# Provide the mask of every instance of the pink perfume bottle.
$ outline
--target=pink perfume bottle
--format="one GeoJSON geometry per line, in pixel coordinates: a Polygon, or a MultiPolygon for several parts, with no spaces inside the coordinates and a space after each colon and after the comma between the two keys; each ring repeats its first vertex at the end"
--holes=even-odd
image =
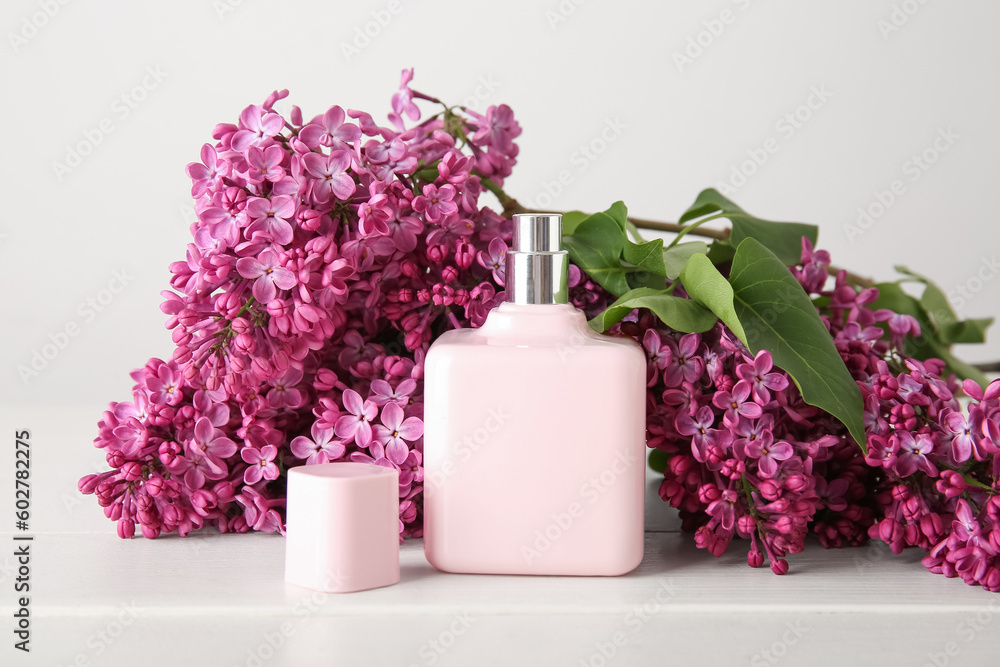
{"type": "Polygon", "coordinates": [[[568,303],[567,253],[561,250],[561,216],[525,214],[515,216],[513,246],[506,259],[506,302],[492,310],[482,328],[447,331],[430,347],[425,363],[424,508],[424,549],[429,562],[442,571],[462,573],[610,576],[631,572],[642,560],[645,451],[645,354],[633,340],[599,335],[589,328],[583,313],[568,303]]]}

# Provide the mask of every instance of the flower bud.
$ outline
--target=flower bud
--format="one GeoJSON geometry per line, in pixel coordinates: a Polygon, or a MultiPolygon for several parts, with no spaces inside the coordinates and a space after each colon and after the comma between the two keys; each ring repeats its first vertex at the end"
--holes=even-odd
{"type": "Polygon", "coordinates": [[[159,526],[152,525],[143,523],[141,529],[143,536],[148,539],[154,539],[160,535],[161,530],[159,526]]]}
{"type": "Polygon", "coordinates": [[[674,507],[678,507],[684,496],[685,492],[683,487],[674,480],[665,479],[660,485],[658,493],[662,500],[674,507]]]}
{"type": "Polygon", "coordinates": [[[201,321],[202,317],[198,312],[190,308],[186,308],[179,313],[178,314],[178,319],[182,326],[189,328],[196,325],[201,321]]]}
{"type": "Polygon", "coordinates": [[[939,541],[943,528],[943,522],[940,516],[935,513],[930,513],[920,517],[920,530],[927,539],[933,542],[939,541]]]}
{"type": "Polygon", "coordinates": [[[314,387],[319,391],[328,391],[336,387],[338,380],[337,374],[332,370],[328,368],[320,368],[317,372],[313,382],[314,387]]]}
{"type": "Polygon", "coordinates": [[[140,479],[142,475],[142,466],[138,463],[134,461],[126,461],[121,467],[122,478],[130,482],[140,479]]]}
{"type": "Polygon", "coordinates": [[[186,330],[181,328],[176,328],[172,330],[171,337],[176,346],[185,346],[189,344],[194,337],[186,330]]]}
{"type": "Polygon", "coordinates": [[[420,267],[413,261],[408,259],[400,262],[400,269],[403,275],[409,278],[415,278],[421,274],[420,267]]]}
{"type": "Polygon", "coordinates": [[[761,481],[758,488],[762,496],[766,499],[770,501],[776,500],[780,495],[780,484],[771,479],[766,479],[761,481]]]}
{"type": "Polygon", "coordinates": [[[423,341],[424,332],[417,330],[419,331],[411,331],[404,336],[404,345],[408,348],[406,349],[414,350],[420,347],[423,341]]]}
{"type": "Polygon", "coordinates": [[[429,261],[436,264],[440,264],[446,255],[447,247],[442,245],[431,245],[427,247],[426,254],[429,261]]]}
{"type": "Polygon", "coordinates": [[[187,364],[192,358],[191,350],[185,346],[177,346],[172,353],[172,359],[179,365],[187,364]]]}
{"type": "Polygon", "coordinates": [[[217,483],[213,486],[212,490],[216,497],[216,503],[222,503],[232,501],[235,495],[235,488],[232,482],[228,480],[224,480],[217,483]]]}
{"type": "Polygon", "coordinates": [[[697,491],[699,500],[706,505],[720,498],[722,494],[718,487],[713,484],[704,484],[697,491]]]}
{"type": "Polygon", "coordinates": [[[159,477],[151,477],[144,485],[147,494],[155,498],[159,496],[162,490],[164,482],[163,478],[159,477]]]}
{"type": "Polygon", "coordinates": [[[272,368],[270,362],[266,359],[259,357],[253,357],[251,364],[251,369],[255,378],[259,381],[266,381],[271,378],[272,368]]]}
{"type": "Polygon", "coordinates": [[[78,488],[81,493],[86,495],[93,494],[101,480],[101,476],[97,474],[89,474],[80,479],[78,483],[78,488]]]}
{"type": "Polygon", "coordinates": [[[784,483],[785,488],[794,493],[802,493],[810,487],[810,479],[804,475],[798,474],[793,474],[786,479],[784,483]]]}
{"type": "Polygon", "coordinates": [[[285,317],[289,316],[291,309],[290,305],[286,300],[280,299],[275,299],[266,304],[266,309],[269,315],[273,317],[285,317]]]}
{"type": "Polygon", "coordinates": [[[669,458],[668,466],[671,472],[674,477],[682,477],[693,467],[694,463],[693,458],[685,455],[677,455],[669,458]]]}
{"type": "Polygon", "coordinates": [[[253,328],[250,322],[246,318],[241,316],[233,319],[230,326],[235,333],[240,334],[249,332],[253,328]]]}
{"type": "Polygon", "coordinates": [[[135,525],[134,521],[127,519],[121,519],[118,523],[118,536],[123,539],[128,539],[133,537],[135,532],[135,525]]]}
{"type": "Polygon", "coordinates": [[[122,452],[117,450],[107,452],[106,459],[110,467],[114,469],[119,469],[126,463],[126,459],[122,452]]]}
{"type": "Polygon", "coordinates": [[[457,246],[455,256],[455,260],[458,267],[464,270],[469,268],[474,263],[476,252],[472,245],[465,241],[457,243],[457,246]]]}
{"type": "Polygon", "coordinates": [[[253,353],[256,346],[253,336],[246,333],[243,333],[236,336],[234,343],[235,348],[240,352],[248,355],[253,353]]]}

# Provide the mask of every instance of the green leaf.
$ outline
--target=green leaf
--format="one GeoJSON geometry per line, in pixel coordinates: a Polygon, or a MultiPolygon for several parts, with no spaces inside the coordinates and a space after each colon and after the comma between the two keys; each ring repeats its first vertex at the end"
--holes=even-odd
{"type": "Polygon", "coordinates": [[[642,287],[654,289],[658,291],[664,290],[667,286],[667,282],[665,277],[656,275],[642,270],[638,270],[632,273],[628,273],[626,277],[630,290],[642,287]]]}
{"type": "Polygon", "coordinates": [[[994,322],[994,318],[975,318],[951,323],[941,326],[940,331],[941,340],[948,344],[958,343],[967,344],[984,343],[986,339],[986,331],[994,322]]]}
{"type": "Polygon", "coordinates": [[[624,261],[640,269],[658,276],[665,277],[666,273],[663,258],[663,240],[658,238],[650,241],[634,242],[627,236],[630,225],[627,216],[627,208],[622,201],[616,201],[605,213],[620,226],[624,241],[622,254],[624,261]]]}
{"type": "Polygon", "coordinates": [[[627,240],[623,249],[623,257],[625,261],[643,270],[662,277],[666,276],[663,245],[663,240],[658,238],[650,241],[637,244],[627,240]]]}
{"type": "Polygon", "coordinates": [[[709,331],[715,324],[718,319],[712,312],[692,300],[673,296],[665,290],[659,290],[642,287],[632,290],[623,295],[604,311],[589,322],[590,326],[598,332],[603,332],[618,323],[636,308],[648,308],[664,323],[674,329],[686,333],[709,331]]]}
{"type": "Polygon", "coordinates": [[[611,205],[611,207],[604,212],[615,221],[619,225],[623,232],[625,232],[627,228],[627,208],[623,201],[619,200],[611,205]]]}
{"type": "Polygon", "coordinates": [[[688,294],[696,301],[711,310],[745,345],[747,341],[743,327],[736,313],[734,302],[734,289],[705,254],[696,254],[690,257],[679,278],[688,294]]]}
{"type": "Polygon", "coordinates": [[[840,420],[864,451],[866,442],[862,417],[863,404],[860,391],[849,372],[811,300],[780,258],[755,238],[746,238],[738,246],[733,260],[730,282],[733,288],[736,313],[745,330],[749,349],[755,354],[763,349],[770,351],[775,364],[790,375],[807,403],[823,409],[840,420]]]}
{"type": "Polygon", "coordinates": [[[706,189],[701,192],[696,200],[682,216],[679,221],[683,223],[710,214],[721,214],[732,222],[731,245],[736,248],[747,238],[755,238],[777,255],[786,266],[797,264],[801,261],[801,239],[805,235],[813,244],[817,242],[818,226],[791,222],[773,222],[750,215],[737,205],[714,189],[706,189]]]}
{"type": "Polygon", "coordinates": [[[663,260],[665,268],[666,277],[672,280],[676,280],[680,275],[685,265],[690,257],[695,254],[707,254],[708,250],[708,246],[703,242],[699,241],[683,243],[663,252],[663,260]]]}
{"type": "Polygon", "coordinates": [[[621,201],[615,203],[606,211],[579,218],[584,214],[573,212],[563,219],[563,244],[569,253],[571,261],[578,266],[599,284],[616,296],[620,296],[633,287],[652,285],[662,287],[666,282],[655,279],[666,277],[663,255],[663,241],[659,239],[635,244],[627,235],[627,209],[621,201]]]}
{"type": "Polygon", "coordinates": [[[584,271],[594,280],[614,295],[619,296],[627,292],[629,288],[626,278],[627,269],[622,263],[621,258],[626,239],[623,228],[606,213],[596,213],[579,222],[571,235],[563,237],[563,244],[569,254],[570,260],[584,271]]]}
{"type": "Polygon", "coordinates": [[[732,244],[738,248],[744,239],[749,238],[756,239],[772,251],[781,261],[786,266],[800,263],[802,252],[802,237],[807,237],[815,245],[818,234],[818,228],[814,225],[790,222],[774,222],[756,219],[748,216],[744,218],[730,218],[733,224],[731,239],[732,244]]]}
{"type": "Polygon", "coordinates": [[[684,223],[709,214],[720,212],[742,214],[746,214],[740,207],[713,188],[709,188],[700,192],[695,201],[679,219],[679,223],[684,223]]]}
{"type": "Polygon", "coordinates": [[[649,467],[656,472],[661,473],[665,472],[670,458],[667,453],[657,449],[653,449],[649,455],[649,467]]]}
{"type": "Polygon", "coordinates": [[[717,266],[731,262],[735,253],[735,249],[728,240],[714,240],[709,248],[708,256],[713,262],[717,266]]]}
{"type": "Polygon", "coordinates": [[[580,211],[570,211],[562,214],[562,228],[563,236],[572,235],[579,224],[589,217],[589,215],[580,211]]]}
{"type": "Polygon", "coordinates": [[[627,231],[631,236],[635,242],[640,243],[647,241],[640,232],[638,227],[633,223],[631,221],[627,221],[627,231]]]}

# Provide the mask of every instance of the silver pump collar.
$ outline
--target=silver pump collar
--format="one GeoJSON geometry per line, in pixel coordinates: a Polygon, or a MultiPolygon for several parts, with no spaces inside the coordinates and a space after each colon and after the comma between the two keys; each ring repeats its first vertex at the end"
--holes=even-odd
{"type": "Polygon", "coordinates": [[[506,253],[505,282],[506,302],[518,304],[559,304],[568,302],[568,253],[561,249],[562,226],[560,214],[518,213],[513,218],[513,236],[511,249],[506,253]]]}

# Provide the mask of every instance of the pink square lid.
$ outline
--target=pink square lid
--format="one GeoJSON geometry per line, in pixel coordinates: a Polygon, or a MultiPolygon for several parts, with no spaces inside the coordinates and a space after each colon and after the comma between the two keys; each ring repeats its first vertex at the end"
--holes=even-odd
{"type": "Polygon", "coordinates": [[[334,462],[324,464],[299,466],[289,469],[287,483],[285,580],[291,583],[318,591],[342,593],[359,591],[391,585],[399,581],[399,558],[398,473],[397,469],[361,462],[334,462]]]}

